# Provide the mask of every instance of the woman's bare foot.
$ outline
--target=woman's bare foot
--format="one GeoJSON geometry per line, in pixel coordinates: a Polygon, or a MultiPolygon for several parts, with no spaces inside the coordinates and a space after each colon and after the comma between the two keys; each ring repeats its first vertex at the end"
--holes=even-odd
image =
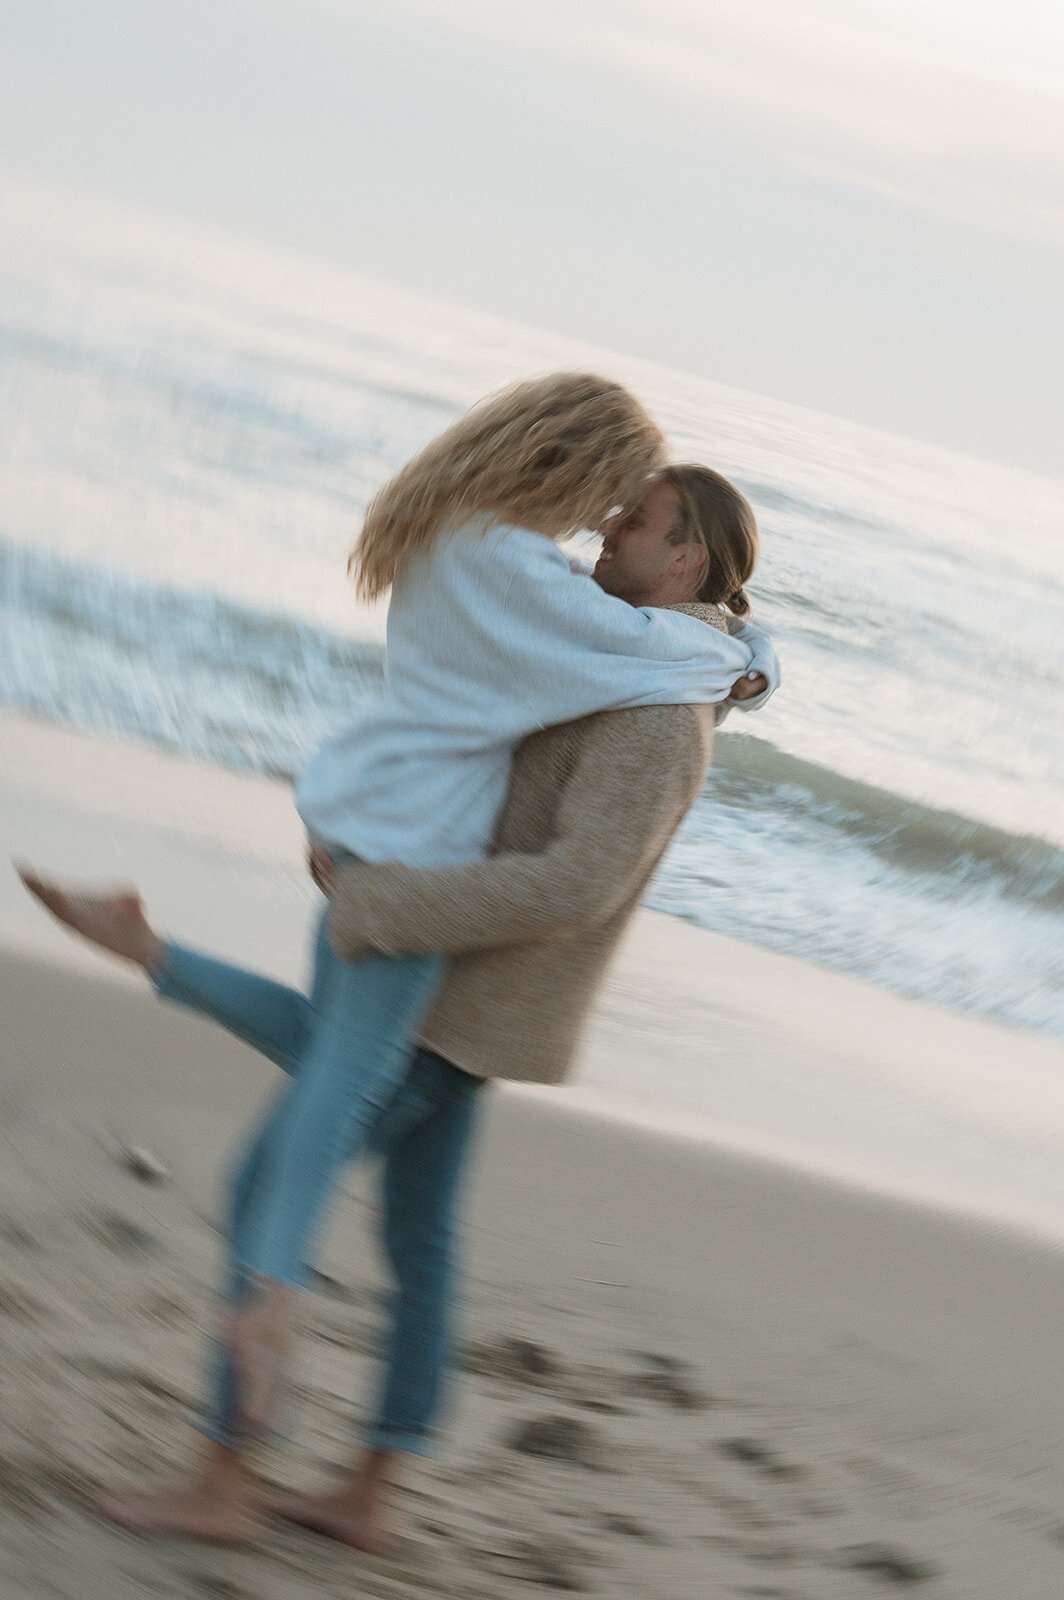
{"type": "Polygon", "coordinates": [[[237,1375],[241,1426],[253,1437],[271,1428],[284,1378],[287,1355],[292,1341],[298,1290],[278,1280],[258,1278],[256,1287],[229,1317],[227,1336],[237,1375]]]}
{"type": "Polygon", "coordinates": [[[126,1528],[154,1537],[185,1536],[222,1544],[248,1545],[262,1533],[261,1498],[237,1453],[211,1443],[203,1468],[142,1491],[101,1495],[95,1502],[96,1509],[107,1519],[126,1528]]]}
{"type": "Polygon", "coordinates": [[[143,968],[151,976],[155,976],[161,965],[165,947],[146,919],[141,899],[135,891],[73,892],[40,878],[25,866],[16,869],[24,885],[59,921],[91,942],[143,968]]]}
{"type": "Polygon", "coordinates": [[[264,1508],[275,1515],[373,1555],[384,1556],[394,1553],[400,1542],[393,1524],[389,1492],[395,1481],[389,1477],[390,1456],[372,1452],[335,1490],[313,1494],[288,1492],[269,1495],[264,1508]]]}

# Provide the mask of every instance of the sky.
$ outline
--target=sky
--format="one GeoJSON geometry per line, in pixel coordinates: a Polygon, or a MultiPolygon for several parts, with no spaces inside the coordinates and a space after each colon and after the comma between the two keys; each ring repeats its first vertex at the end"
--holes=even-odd
{"type": "Polygon", "coordinates": [[[1064,7],[1051,0],[419,0],[83,0],[0,0],[0,166],[9,174],[181,216],[775,397],[993,459],[1064,476],[1064,7]]]}

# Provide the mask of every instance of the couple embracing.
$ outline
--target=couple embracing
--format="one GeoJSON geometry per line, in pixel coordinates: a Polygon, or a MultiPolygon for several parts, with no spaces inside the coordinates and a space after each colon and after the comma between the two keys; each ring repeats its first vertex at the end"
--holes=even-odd
{"type": "Polygon", "coordinates": [[[79,894],[23,871],[25,885],[69,928],[144,969],[160,995],[209,1015],[276,1063],[287,1076],[235,1165],[228,1187],[225,1302],[201,1454],[187,1473],[167,1484],[101,1499],[103,1514],[138,1531],[247,1543],[274,1513],[376,1553],[393,1543],[388,1500],[404,1456],[432,1449],[447,1384],[455,1291],[455,1217],[486,1082],[494,1078],[560,1083],[613,947],[672,835],[702,787],[723,707],[758,708],[779,683],[770,641],[750,621],[745,587],[758,558],[757,522],[743,495],[709,467],[666,464],[663,436],[641,405],[620,385],[590,374],[564,373],[516,385],[474,407],[407,464],[373,499],[350,563],[361,593],[371,600],[389,591],[386,686],[357,719],[316,753],[296,788],[312,874],[325,896],[307,995],[157,935],[136,894],[79,894]],[[254,1477],[255,1452],[275,1420],[301,1292],[342,1164],[372,1152],[382,1158],[384,1242],[396,1281],[375,1423],[338,1488],[265,1502],[254,1477]],[[583,529],[603,534],[594,574],[576,569],[556,543],[583,529]]]}

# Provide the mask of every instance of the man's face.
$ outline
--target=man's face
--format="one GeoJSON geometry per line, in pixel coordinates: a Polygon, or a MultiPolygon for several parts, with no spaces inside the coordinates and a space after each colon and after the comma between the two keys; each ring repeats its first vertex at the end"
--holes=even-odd
{"type": "Polygon", "coordinates": [[[668,536],[681,518],[681,502],[677,489],[668,481],[659,481],[648,490],[639,506],[629,517],[609,528],[604,536],[602,551],[593,572],[594,579],[606,592],[635,604],[647,604],[664,586],[673,580],[680,565],[692,555],[691,548],[668,543],[668,536]]]}

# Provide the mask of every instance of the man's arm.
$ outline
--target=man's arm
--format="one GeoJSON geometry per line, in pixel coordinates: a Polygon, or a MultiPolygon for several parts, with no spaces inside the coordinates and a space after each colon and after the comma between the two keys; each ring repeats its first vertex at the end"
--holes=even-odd
{"type": "MultiPolygon", "coordinates": [[[[465,866],[420,870],[396,864],[345,863],[336,874],[330,934],[334,949],[350,960],[374,950],[389,955],[439,952],[452,954],[532,940],[605,922],[643,884],[702,785],[706,750],[691,721],[699,715],[691,706],[660,706],[601,715],[587,722],[576,767],[559,805],[552,838],[542,853],[505,853],[465,866]]],[[[517,763],[512,785],[522,781],[517,763]]]]}

